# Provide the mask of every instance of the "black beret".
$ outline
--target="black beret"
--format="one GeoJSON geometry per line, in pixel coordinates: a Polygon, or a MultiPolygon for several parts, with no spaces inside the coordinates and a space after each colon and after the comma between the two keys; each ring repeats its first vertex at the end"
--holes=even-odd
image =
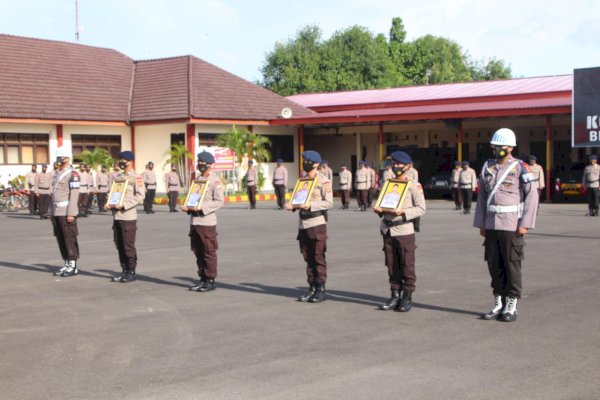
{"type": "Polygon", "coordinates": [[[200,161],[209,164],[213,164],[215,163],[215,159],[213,155],[210,153],[206,151],[203,151],[197,154],[198,161],[200,161]]]}
{"type": "Polygon", "coordinates": [[[123,151],[119,153],[118,156],[119,159],[123,159],[129,161],[133,161],[134,159],[134,153],[130,151],[123,151]]]}
{"type": "Polygon", "coordinates": [[[311,150],[307,150],[302,153],[302,158],[310,162],[317,163],[321,163],[321,157],[319,153],[315,151],[311,150]]]}
{"type": "Polygon", "coordinates": [[[406,153],[402,151],[396,151],[391,154],[391,156],[392,160],[402,164],[409,164],[413,163],[413,161],[411,157],[406,153]]]}

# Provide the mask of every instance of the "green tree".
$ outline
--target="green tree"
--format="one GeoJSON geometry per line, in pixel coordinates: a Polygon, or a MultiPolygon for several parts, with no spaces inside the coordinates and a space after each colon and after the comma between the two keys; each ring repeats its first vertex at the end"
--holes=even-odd
{"type": "Polygon", "coordinates": [[[415,74],[408,77],[412,82],[423,84],[469,81],[471,80],[471,75],[460,46],[455,42],[445,38],[426,35],[415,40],[412,44],[414,47],[414,53],[413,58],[409,63],[415,74]]]}
{"type": "Polygon", "coordinates": [[[479,60],[474,60],[468,55],[466,55],[468,65],[472,79],[476,81],[490,80],[509,79],[511,78],[511,70],[510,65],[506,65],[504,61],[493,58],[486,61],[485,59],[479,60]]]}
{"type": "Polygon", "coordinates": [[[186,146],[182,144],[172,144],[170,150],[164,153],[166,155],[169,157],[164,163],[163,168],[166,166],[175,165],[177,166],[177,173],[181,183],[184,187],[188,187],[190,183],[191,177],[191,171],[188,170],[187,164],[187,160],[194,160],[194,156],[191,152],[187,150],[186,146]]]}
{"type": "Polygon", "coordinates": [[[107,168],[111,168],[117,160],[114,159],[106,149],[96,147],[92,150],[85,150],[83,151],[75,157],[76,160],[90,166],[90,168],[95,169],[99,166],[103,166],[107,168]]]}

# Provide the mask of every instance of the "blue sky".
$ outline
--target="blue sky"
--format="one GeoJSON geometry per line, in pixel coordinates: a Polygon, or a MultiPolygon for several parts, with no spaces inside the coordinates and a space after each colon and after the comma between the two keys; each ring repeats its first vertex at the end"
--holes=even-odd
{"type": "MultiPolygon", "coordinates": [[[[301,27],[310,24],[318,24],[326,38],[336,31],[355,25],[363,26],[375,33],[388,34],[392,18],[398,16],[404,20],[409,40],[428,34],[450,38],[458,43],[475,58],[502,58],[511,65],[514,76],[541,76],[571,73],[574,68],[600,66],[600,2],[596,0],[508,0],[500,1],[478,0],[290,0],[79,0],[80,44],[116,49],[134,59],[149,59],[192,54],[250,81],[260,80],[260,67],[276,42],[283,42],[294,36],[301,27]]],[[[0,0],[0,33],[75,42],[75,0],[0,0]]]]}

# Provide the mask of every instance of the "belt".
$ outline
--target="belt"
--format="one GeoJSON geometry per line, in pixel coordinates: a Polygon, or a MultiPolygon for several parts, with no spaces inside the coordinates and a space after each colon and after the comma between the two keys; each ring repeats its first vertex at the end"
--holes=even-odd
{"type": "Polygon", "coordinates": [[[86,185],[80,185],[80,187],[88,187],[87,183],[86,185]]]}
{"type": "Polygon", "coordinates": [[[599,181],[600,180],[596,180],[592,181],[588,181],[588,183],[594,183],[599,181]]]}
{"type": "Polygon", "coordinates": [[[39,189],[46,190],[50,189],[48,188],[50,187],[39,187],[39,189]]]}
{"type": "Polygon", "coordinates": [[[68,201],[64,201],[56,203],[55,202],[55,206],[60,207],[64,207],[69,205],[69,201],[67,200],[68,201]]]}
{"type": "Polygon", "coordinates": [[[471,187],[473,185],[470,183],[466,184],[460,183],[460,186],[463,187],[467,187],[467,186],[471,187]]]}
{"type": "Polygon", "coordinates": [[[328,211],[324,210],[316,211],[312,212],[301,210],[299,214],[300,218],[300,219],[305,220],[318,217],[321,216],[326,216],[328,211]]]}
{"type": "Polygon", "coordinates": [[[499,214],[500,213],[507,213],[518,212],[519,205],[502,206],[496,205],[489,205],[486,209],[490,212],[499,214]]]}
{"type": "Polygon", "coordinates": [[[170,184],[167,186],[179,186],[176,184],[170,184]]]}
{"type": "Polygon", "coordinates": [[[357,183],[365,183],[368,181],[357,181],[357,183]]]}
{"type": "Polygon", "coordinates": [[[391,220],[383,219],[382,221],[386,226],[391,227],[402,225],[412,221],[406,221],[402,219],[400,220],[391,220]]]}
{"type": "Polygon", "coordinates": [[[106,185],[98,185],[99,188],[106,187],[108,186],[106,185]]]}

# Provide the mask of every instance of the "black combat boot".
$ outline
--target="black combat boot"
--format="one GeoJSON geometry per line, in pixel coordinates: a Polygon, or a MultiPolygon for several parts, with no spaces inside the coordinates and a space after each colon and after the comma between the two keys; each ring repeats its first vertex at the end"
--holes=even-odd
{"type": "Polygon", "coordinates": [[[309,302],[314,303],[319,303],[325,300],[326,299],[326,295],[325,284],[317,284],[314,295],[309,299],[309,302]]]}
{"type": "Polygon", "coordinates": [[[63,272],[67,270],[69,267],[69,261],[67,260],[63,260],[64,262],[63,267],[60,268],[60,270],[54,272],[53,275],[56,276],[61,276],[63,272]]]}
{"type": "Polygon", "coordinates": [[[400,300],[396,308],[396,311],[403,312],[409,312],[412,307],[411,294],[412,292],[403,289],[400,300]]]}
{"type": "Polygon", "coordinates": [[[315,293],[316,289],[316,286],[313,284],[311,284],[308,291],[303,295],[299,297],[298,296],[298,301],[303,302],[308,302],[312,297],[315,293]]]}
{"type": "Polygon", "coordinates": [[[121,273],[114,276],[113,277],[111,280],[113,282],[120,282],[122,277],[126,275],[126,267],[123,265],[121,265],[121,273]]]}
{"type": "Polygon", "coordinates": [[[381,310],[389,310],[397,306],[400,296],[399,290],[395,289],[391,289],[391,295],[390,299],[386,302],[380,305],[379,308],[381,310]]]}
{"type": "Polygon", "coordinates": [[[499,318],[501,314],[501,312],[503,308],[503,301],[502,296],[496,295],[494,295],[494,303],[493,307],[489,313],[482,315],[482,319],[489,320],[495,320],[499,318]]]}
{"type": "Polygon", "coordinates": [[[121,276],[120,281],[121,282],[125,283],[135,281],[136,279],[135,269],[128,268],[125,270],[125,274],[121,276]]]}
{"type": "Polygon", "coordinates": [[[206,279],[197,291],[200,292],[206,292],[211,291],[216,289],[216,285],[214,279],[206,279]]]}
{"type": "Polygon", "coordinates": [[[62,272],[60,276],[64,277],[68,277],[77,275],[79,271],[78,272],[77,264],[76,260],[69,260],[68,262],[69,264],[67,269],[66,270],[62,272]]]}
{"type": "Polygon", "coordinates": [[[200,289],[204,284],[205,281],[204,278],[200,278],[200,279],[197,284],[189,288],[190,291],[196,291],[196,292],[200,291],[200,289]]]}

